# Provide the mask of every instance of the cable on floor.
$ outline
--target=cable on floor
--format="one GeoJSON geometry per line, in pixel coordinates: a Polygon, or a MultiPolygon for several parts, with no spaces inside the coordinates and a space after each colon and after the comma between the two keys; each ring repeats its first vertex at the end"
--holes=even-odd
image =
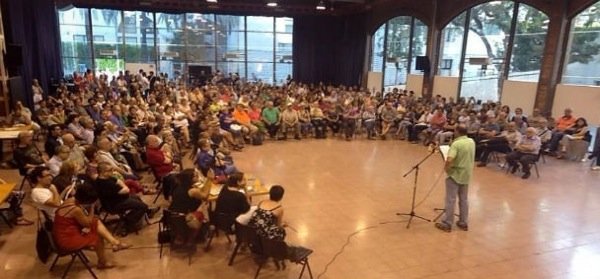
{"type": "Polygon", "coordinates": [[[379,227],[379,225],[375,225],[371,226],[359,229],[348,235],[345,243],[341,248],[332,258],[325,266],[323,271],[318,275],[317,274],[317,279],[318,279],[327,272],[329,267],[337,258],[340,255],[344,252],[346,246],[350,244],[350,242],[351,238],[359,233],[372,229],[379,227]]]}
{"type": "MultiPolygon", "coordinates": [[[[397,223],[406,222],[404,221],[387,221],[385,222],[381,222],[377,225],[368,226],[357,230],[348,235],[345,242],[340,249],[331,259],[325,266],[323,271],[318,275],[317,274],[317,279],[321,278],[328,270],[329,266],[334,263],[338,256],[344,252],[346,247],[350,244],[351,238],[360,233],[369,230],[376,228],[382,225],[392,224],[397,223]]],[[[415,205],[415,208],[419,207],[431,194],[438,184],[444,172],[444,170],[437,175],[437,177],[434,182],[431,186],[424,198],[415,205]]]]}

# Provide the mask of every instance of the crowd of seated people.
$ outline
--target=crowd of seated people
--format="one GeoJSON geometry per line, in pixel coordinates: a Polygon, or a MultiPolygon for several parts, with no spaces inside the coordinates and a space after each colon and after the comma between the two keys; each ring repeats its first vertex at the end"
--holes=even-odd
{"type": "MultiPolygon", "coordinates": [[[[105,232],[102,223],[94,219],[94,213],[72,208],[78,199],[86,203],[99,198],[104,210],[123,216],[126,232],[137,231],[144,217],[157,212],[140,199],[140,194],[153,194],[156,190],[141,183],[141,171],[150,170],[156,180],[163,182],[164,192],[170,203],[169,210],[183,214],[192,213],[198,222],[206,222],[204,211],[212,184],[225,184],[216,200],[215,212],[228,216],[232,223],[242,214],[250,214],[249,224],[266,236],[282,240],[284,236],[281,203],[283,187],[271,187],[270,199],[251,209],[248,194],[242,191],[245,187],[244,175],[236,167],[230,152],[243,150],[249,143],[262,144],[262,137],[284,141],[291,135],[296,139],[338,137],[351,142],[364,134],[368,140],[396,139],[431,146],[451,143],[456,125],[463,124],[468,128],[468,135],[476,141],[478,166],[486,166],[492,153],[506,153],[506,161],[513,174],[520,168],[524,179],[530,176],[530,168],[542,152],[562,157],[576,141],[590,141],[586,119],[574,117],[569,108],[556,122],[535,110],[531,116],[524,115],[521,108],[511,109],[498,103],[477,101],[473,98],[457,100],[436,96],[429,100],[417,97],[414,93],[395,89],[387,94],[373,93],[354,87],[301,84],[291,81],[282,86],[273,86],[257,82],[246,82],[238,78],[225,78],[219,71],[206,85],[189,87],[177,80],[169,81],[163,76],[141,71],[135,74],[124,72],[110,82],[107,75],[94,75],[91,71],[78,78],[73,92],[63,84],[47,97],[36,82],[33,86],[35,106],[33,112],[20,105],[11,117],[11,123],[33,125],[33,132],[22,132],[13,153],[21,175],[28,177],[34,186],[32,198],[38,207],[53,216],[59,216],[60,223],[81,226],[98,232],[94,238],[82,239],[78,246],[101,245],[98,239],[103,238],[120,248],[120,242],[105,232]],[[191,146],[194,169],[183,169],[182,159],[191,146]],[[33,134],[47,131],[43,151],[33,142],[33,134]],[[74,189],[75,181],[85,181],[80,185],[92,185],[93,192],[85,195],[74,189]]],[[[197,229],[177,240],[184,245],[189,245],[197,234],[197,229]]],[[[19,224],[30,224],[14,203],[19,224]]]]}
{"type": "MultiPolygon", "coordinates": [[[[395,89],[387,94],[373,93],[354,87],[315,85],[308,85],[291,81],[283,86],[273,86],[257,82],[246,82],[238,78],[228,78],[218,71],[206,85],[189,87],[179,80],[168,80],[162,75],[140,71],[139,73],[121,73],[112,82],[103,74],[97,76],[88,71],[71,92],[64,84],[48,98],[38,96],[41,90],[36,83],[36,105],[33,113],[21,106],[13,119],[36,119],[41,129],[47,129],[46,152],[52,173],[57,175],[62,159],[56,152],[60,146],[68,146],[69,152],[68,159],[84,164],[91,160],[82,153],[87,146],[98,148],[94,161],[109,163],[115,171],[130,181],[140,180],[134,173],[149,167],[144,157],[150,155],[151,169],[158,170],[158,180],[171,170],[169,165],[180,162],[182,154],[188,146],[194,146],[193,154],[199,167],[206,168],[215,146],[230,151],[240,151],[258,135],[285,141],[290,134],[296,139],[313,136],[318,139],[335,136],[351,140],[364,133],[368,139],[394,137],[425,145],[450,143],[456,124],[466,124],[470,134],[478,143],[478,157],[484,166],[491,152],[508,153],[514,150],[520,137],[528,127],[536,128],[541,139],[543,151],[561,157],[573,140],[590,140],[585,119],[576,120],[569,108],[555,123],[534,110],[532,117],[524,116],[522,108],[511,109],[498,103],[477,101],[473,98],[457,100],[436,96],[429,100],[417,97],[414,93],[395,89]],[[168,143],[166,149],[161,147],[159,153],[156,144],[168,143]],[[209,134],[207,143],[200,137],[209,134]]],[[[221,171],[230,174],[236,170],[227,160],[217,160],[221,171]]],[[[45,163],[40,153],[29,166],[45,163]]],[[[61,147],[62,157],[67,156],[67,147],[61,147]]],[[[21,159],[21,166],[28,165],[21,159]]]]}

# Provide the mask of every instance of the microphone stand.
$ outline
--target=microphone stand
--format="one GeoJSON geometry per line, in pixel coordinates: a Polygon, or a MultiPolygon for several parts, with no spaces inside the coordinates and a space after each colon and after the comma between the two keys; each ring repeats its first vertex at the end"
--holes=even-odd
{"type": "Polygon", "coordinates": [[[406,228],[409,228],[413,218],[418,218],[428,222],[432,221],[416,214],[414,210],[415,206],[416,190],[417,190],[418,180],[420,165],[426,161],[430,157],[434,154],[436,149],[433,149],[429,154],[425,156],[422,160],[415,165],[407,172],[402,176],[405,177],[414,171],[415,172],[413,188],[412,197],[411,209],[410,213],[396,213],[397,216],[410,216],[408,220],[406,228]]]}

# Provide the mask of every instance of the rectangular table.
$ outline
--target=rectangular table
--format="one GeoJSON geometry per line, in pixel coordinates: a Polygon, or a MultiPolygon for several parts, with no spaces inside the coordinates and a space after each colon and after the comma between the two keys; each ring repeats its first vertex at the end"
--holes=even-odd
{"type": "MultiPolygon", "coordinates": [[[[270,188],[262,184],[261,180],[252,176],[247,176],[246,180],[247,182],[246,188],[244,189],[250,197],[264,195],[268,195],[270,188]]],[[[218,190],[211,189],[208,200],[212,202],[216,201],[221,188],[226,186],[224,185],[213,185],[213,187],[219,187],[218,190]]]]}
{"type": "Polygon", "coordinates": [[[0,140],[14,140],[18,138],[18,134],[21,132],[26,131],[31,131],[33,127],[29,126],[20,126],[14,127],[6,127],[0,128],[0,140]]]}
{"type": "Polygon", "coordinates": [[[0,203],[1,203],[5,202],[12,192],[16,186],[16,183],[4,183],[0,184],[0,203]]]}

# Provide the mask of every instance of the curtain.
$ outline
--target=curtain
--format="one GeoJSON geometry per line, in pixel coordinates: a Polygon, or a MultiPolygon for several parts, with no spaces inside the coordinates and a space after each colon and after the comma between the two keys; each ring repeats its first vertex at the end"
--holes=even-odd
{"type": "Polygon", "coordinates": [[[346,17],[318,16],[300,16],[294,17],[293,47],[294,65],[294,79],[300,82],[309,83],[316,83],[320,82],[353,86],[361,84],[362,75],[366,51],[366,45],[367,35],[365,18],[364,14],[345,16],[346,17]]]}
{"type": "MultiPolygon", "coordinates": [[[[57,15],[53,0],[22,0],[20,1],[3,1],[3,16],[5,23],[4,29],[7,36],[7,43],[21,45],[22,49],[23,62],[20,70],[20,74],[22,78],[24,92],[20,92],[25,100],[25,105],[33,109],[32,100],[32,79],[37,78],[46,93],[48,93],[51,78],[58,79],[63,76],[61,62],[60,47],[59,43],[60,37],[58,26],[57,15]]],[[[11,94],[19,94],[19,92],[11,92],[11,94]]]]}

